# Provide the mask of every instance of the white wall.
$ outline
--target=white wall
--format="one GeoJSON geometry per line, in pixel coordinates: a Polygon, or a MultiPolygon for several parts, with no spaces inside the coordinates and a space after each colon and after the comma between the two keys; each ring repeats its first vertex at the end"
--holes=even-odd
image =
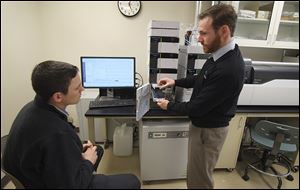
{"type": "MultiPolygon", "coordinates": [[[[195,2],[191,1],[163,2],[165,1],[142,1],[142,8],[140,13],[136,17],[130,18],[125,17],[119,12],[116,1],[88,2],[5,2],[1,1],[1,114],[1,134],[7,134],[14,119],[19,110],[29,101],[33,99],[34,93],[31,86],[30,76],[33,68],[38,63],[49,59],[68,62],[80,67],[80,56],[88,55],[103,56],[135,56],[137,61],[136,69],[146,80],[147,64],[147,26],[150,20],[165,20],[178,21],[186,25],[194,23],[195,6],[195,2]]],[[[68,110],[75,120],[75,126],[78,123],[75,106],[70,106],[68,110]]],[[[183,37],[184,30],[182,30],[181,37],[183,37]]]]}
{"type": "Polygon", "coordinates": [[[31,100],[34,95],[34,91],[32,90],[30,77],[33,66],[42,60],[42,45],[40,21],[39,11],[39,7],[38,3],[32,2],[5,2],[1,1],[1,134],[3,135],[8,133],[11,125],[18,111],[22,108],[24,104],[31,100]]]}
{"type": "MultiPolygon", "coordinates": [[[[58,2],[7,2],[1,1],[1,134],[7,134],[14,119],[19,110],[28,102],[33,99],[34,95],[31,85],[30,77],[32,69],[36,64],[49,59],[68,62],[80,67],[80,56],[92,55],[97,56],[135,56],[137,62],[136,69],[143,77],[145,82],[147,74],[147,26],[150,20],[162,20],[179,21],[181,24],[180,37],[180,43],[183,44],[184,31],[189,25],[194,23],[196,1],[142,1],[142,8],[140,14],[132,18],[125,17],[119,12],[116,1],[58,2]]],[[[243,55],[254,60],[280,61],[283,50],[248,48],[241,48],[243,55]]],[[[74,118],[75,125],[79,126],[75,106],[69,106],[68,110],[74,118]]]]}

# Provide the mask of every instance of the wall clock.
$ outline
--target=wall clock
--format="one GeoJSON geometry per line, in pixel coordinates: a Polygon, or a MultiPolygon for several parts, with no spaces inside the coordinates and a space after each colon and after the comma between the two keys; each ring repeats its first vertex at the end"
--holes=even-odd
{"type": "Polygon", "coordinates": [[[130,17],[136,16],[138,14],[141,9],[141,1],[118,1],[118,8],[121,13],[125,16],[130,17]]]}

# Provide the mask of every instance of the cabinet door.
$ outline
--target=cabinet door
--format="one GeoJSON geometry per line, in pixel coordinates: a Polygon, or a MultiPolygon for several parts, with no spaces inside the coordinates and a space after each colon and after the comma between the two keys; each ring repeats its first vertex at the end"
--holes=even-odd
{"type": "Polygon", "coordinates": [[[243,134],[246,118],[246,114],[236,114],[234,118],[230,121],[228,133],[222,149],[217,163],[215,168],[229,168],[227,169],[235,168],[239,152],[241,142],[243,134]]]}
{"type": "Polygon", "coordinates": [[[241,46],[258,47],[266,47],[270,46],[271,40],[271,32],[272,26],[275,21],[276,13],[274,9],[274,1],[232,1],[231,3],[234,7],[238,15],[238,18],[235,33],[234,35],[237,43],[241,46]]]}
{"type": "Polygon", "coordinates": [[[279,4],[278,5],[278,13],[276,19],[277,21],[274,26],[272,40],[272,44],[270,44],[274,47],[281,48],[294,49],[298,49],[299,47],[299,2],[297,1],[280,1],[275,3],[279,4]]]}

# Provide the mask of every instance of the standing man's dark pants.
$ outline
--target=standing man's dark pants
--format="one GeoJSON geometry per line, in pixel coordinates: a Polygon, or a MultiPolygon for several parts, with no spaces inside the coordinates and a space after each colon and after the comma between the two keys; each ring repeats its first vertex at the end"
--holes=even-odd
{"type": "Polygon", "coordinates": [[[189,129],[188,157],[187,178],[187,187],[190,189],[212,189],[214,186],[214,182],[212,174],[218,160],[219,156],[221,150],[227,135],[228,131],[228,127],[212,128],[202,128],[194,126],[191,122],[189,129]]]}

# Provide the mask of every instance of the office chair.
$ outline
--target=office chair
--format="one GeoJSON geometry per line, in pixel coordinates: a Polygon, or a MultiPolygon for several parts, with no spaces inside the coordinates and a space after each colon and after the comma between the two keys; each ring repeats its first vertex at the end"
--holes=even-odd
{"type": "Polygon", "coordinates": [[[11,182],[13,183],[16,189],[24,189],[24,187],[22,183],[15,177],[11,174],[6,171],[5,170],[3,167],[2,160],[2,156],[3,156],[6,145],[7,140],[8,136],[9,135],[4,135],[6,136],[1,137],[1,172],[4,174],[3,178],[1,173],[1,189],[3,189],[11,182]]]}
{"type": "MultiPolygon", "coordinates": [[[[299,166],[292,166],[292,161],[286,156],[282,153],[292,153],[298,151],[299,141],[299,128],[294,127],[265,120],[259,120],[255,126],[250,128],[250,132],[252,143],[257,144],[256,152],[262,153],[262,156],[260,153],[260,159],[252,163],[248,164],[242,177],[245,181],[249,181],[248,170],[249,168],[253,169],[259,173],[278,178],[278,182],[277,188],[280,189],[282,184],[281,178],[285,178],[291,181],[293,180],[293,176],[292,176],[290,171],[297,172],[299,166]],[[279,173],[274,169],[273,164],[280,165],[286,168],[287,172],[283,174],[279,173]]],[[[248,150],[253,149],[251,146],[248,150]]]]}

